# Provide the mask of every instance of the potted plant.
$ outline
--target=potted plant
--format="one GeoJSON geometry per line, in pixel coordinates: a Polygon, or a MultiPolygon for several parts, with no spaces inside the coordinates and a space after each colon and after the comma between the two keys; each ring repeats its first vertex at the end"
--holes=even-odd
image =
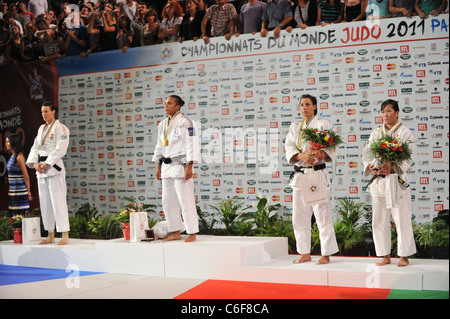
{"type": "Polygon", "coordinates": [[[334,225],[336,237],[341,255],[356,256],[361,256],[365,254],[365,241],[367,234],[364,227],[359,223],[364,211],[368,209],[367,204],[360,202],[356,202],[346,197],[338,201],[338,218],[335,220],[334,225]]]}
{"type": "Polygon", "coordinates": [[[277,222],[278,218],[277,211],[281,208],[281,204],[269,205],[268,206],[269,200],[261,195],[257,196],[257,202],[251,207],[256,208],[256,212],[251,212],[245,213],[240,216],[243,220],[252,220],[256,227],[253,232],[257,233],[263,231],[277,222]]]}
{"type": "Polygon", "coordinates": [[[125,208],[121,210],[121,211],[117,216],[117,220],[121,223],[123,235],[125,240],[130,240],[130,230],[129,226],[130,218],[130,214],[134,212],[126,208],[125,208]]]}
{"type": "Polygon", "coordinates": [[[235,197],[225,199],[219,202],[214,206],[209,206],[218,212],[217,213],[221,216],[221,220],[225,227],[227,235],[233,235],[237,232],[235,231],[236,225],[239,216],[242,211],[249,208],[248,205],[246,208],[245,202],[241,201],[237,196],[233,196],[235,197]]]}
{"type": "Polygon", "coordinates": [[[130,218],[130,214],[136,212],[157,212],[153,209],[157,205],[150,204],[146,204],[142,203],[138,204],[133,198],[127,197],[122,197],[129,202],[127,205],[123,205],[120,213],[118,214],[116,219],[122,224],[123,228],[123,233],[125,240],[130,240],[130,230],[129,226],[130,218]]]}
{"type": "Polygon", "coordinates": [[[14,231],[14,235],[13,237],[14,243],[22,243],[22,221],[24,217],[21,215],[16,215],[12,217],[11,217],[9,221],[14,231]]]}

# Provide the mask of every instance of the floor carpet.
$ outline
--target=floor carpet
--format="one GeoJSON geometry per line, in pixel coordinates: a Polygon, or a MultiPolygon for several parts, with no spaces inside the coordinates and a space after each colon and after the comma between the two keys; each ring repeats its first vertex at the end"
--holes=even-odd
{"type": "Polygon", "coordinates": [[[228,281],[218,280],[208,280],[194,288],[178,296],[177,299],[387,299],[390,293],[391,289],[371,289],[359,288],[337,287],[289,284],[264,283],[258,282],[228,281]]]}
{"type": "MultiPolygon", "coordinates": [[[[407,290],[385,289],[375,289],[342,287],[320,286],[292,284],[285,284],[254,282],[219,280],[207,280],[180,294],[175,295],[177,300],[214,299],[218,300],[225,299],[245,299],[249,300],[262,299],[276,299],[280,300],[305,299],[404,299],[410,300],[421,299],[449,299],[449,291],[427,291],[407,290]]],[[[87,276],[103,273],[97,272],[78,271],[17,266],[3,265],[0,264],[0,286],[41,282],[56,279],[63,279],[72,276],[87,276]]]]}
{"type": "Polygon", "coordinates": [[[16,266],[6,265],[0,264],[0,286],[5,285],[17,284],[41,281],[56,279],[68,278],[70,276],[84,276],[89,275],[100,274],[100,272],[93,272],[70,270],[39,268],[32,267],[16,266]]]}

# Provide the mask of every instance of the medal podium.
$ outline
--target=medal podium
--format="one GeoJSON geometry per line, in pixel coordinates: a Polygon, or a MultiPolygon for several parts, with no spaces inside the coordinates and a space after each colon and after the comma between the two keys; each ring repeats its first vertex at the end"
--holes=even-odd
{"type": "Polygon", "coordinates": [[[331,262],[325,266],[317,263],[320,256],[312,256],[312,261],[301,264],[292,264],[299,255],[288,255],[287,238],[275,237],[242,237],[198,235],[195,243],[186,243],[182,240],[169,242],[159,241],[133,243],[123,239],[105,240],[70,239],[70,245],[62,246],[55,244],[40,245],[36,242],[31,244],[15,244],[11,241],[0,242],[0,264],[57,269],[76,269],[83,271],[141,275],[172,278],[212,279],[331,286],[445,291],[449,291],[449,261],[432,259],[410,259],[410,265],[406,267],[396,267],[397,258],[392,258],[392,264],[379,267],[375,265],[379,258],[367,257],[353,257],[331,256],[331,262]]]}

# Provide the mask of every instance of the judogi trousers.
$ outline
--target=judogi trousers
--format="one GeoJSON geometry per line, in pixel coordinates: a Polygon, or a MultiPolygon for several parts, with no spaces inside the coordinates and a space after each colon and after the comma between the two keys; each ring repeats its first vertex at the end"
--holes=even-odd
{"type": "Polygon", "coordinates": [[[194,234],[199,232],[198,219],[195,201],[194,190],[194,182],[193,178],[186,180],[183,178],[162,178],[162,202],[164,213],[169,225],[169,232],[186,230],[187,234],[194,234]]]}
{"type": "Polygon", "coordinates": [[[293,187],[293,224],[296,241],[297,250],[299,254],[309,254],[311,251],[311,223],[312,213],[315,216],[319,231],[321,250],[321,256],[329,256],[338,252],[339,250],[337,244],[332,218],[331,208],[329,202],[308,206],[304,204],[302,191],[299,188],[293,187]]]}
{"type": "Polygon", "coordinates": [[[375,247],[377,256],[383,256],[391,254],[391,215],[395,224],[397,232],[398,248],[398,256],[403,257],[407,257],[416,253],[416,248],[412,226],[412,204],[410,198],[410,192],[409,190],[405,192],[402,202],[398,206],[398,208],[386,209],[386,200],[384,196],[372,196],[372,208],[373,212],[372,221],[372,228],[375,247]]]}
{"type": "Polygon", "coordinates": [[[44,229],[48,231],[53,232],[55,228],[55,222],[57,232],[68,232],[70,229],[66,195],[67,197],[67,187],[64,173],[48,177],[39,177],[37,180],[41,212],[44,229]]]}

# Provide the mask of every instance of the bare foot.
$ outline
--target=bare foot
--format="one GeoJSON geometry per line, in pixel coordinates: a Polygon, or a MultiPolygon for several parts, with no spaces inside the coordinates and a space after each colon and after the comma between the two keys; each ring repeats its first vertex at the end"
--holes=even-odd
{"type": "Polygon", "coordinates": [[[311,261],[311,255],[309,254],[302,254],[299,258],[293,261],[294,265],[295,264],[311,261]]]}
{"type": "Polygon", "coordinates": [[[58,243],[58,245],[65,245],[69,244],[69,239],[68,232],[64,232],[63,231],[62,236],[61,240],[58,243]]]}
{"type": "Polygon", "coordinates": [[[327,264],[331,261],[330,260],[329,256],[323,256],[319,259],[318,263],[321,264],[327,264]]]}
{"type": "Polygon", "coordinates": [[[382,266],[388,264],[392,263],[391,262],[391,260],[390,255],[387,255],[383,257],[382,260],[376,263],[377,266],[382,266]]]}
{"type": "Polygon", "coordinates": [[[184,241],[187,243],[196,241],[196,234],[189,234],[188,236],[184,241]]]}
{"type": "Polygon", "coordinates": [[[46,239],[40,242],[39,244],[42,245],[46,244],[53,243],[55,242],[54,237],[54,233],[49,233],[46,239]]]}
{"type": "Polygon", "coordinates": [[[168,241],[181,240],[182,238],[181,234],[178,230],[177,232],[174,232],[169,235],[169,236],[164,239],[164,241],[168,241]]]}
{"type": "Polygon", "coordinates": [[[408,257],[400,257],[400,259],[398,263],[397,264],[398,267],[404,267],[409,265],[409,261],[408,257]]]}

